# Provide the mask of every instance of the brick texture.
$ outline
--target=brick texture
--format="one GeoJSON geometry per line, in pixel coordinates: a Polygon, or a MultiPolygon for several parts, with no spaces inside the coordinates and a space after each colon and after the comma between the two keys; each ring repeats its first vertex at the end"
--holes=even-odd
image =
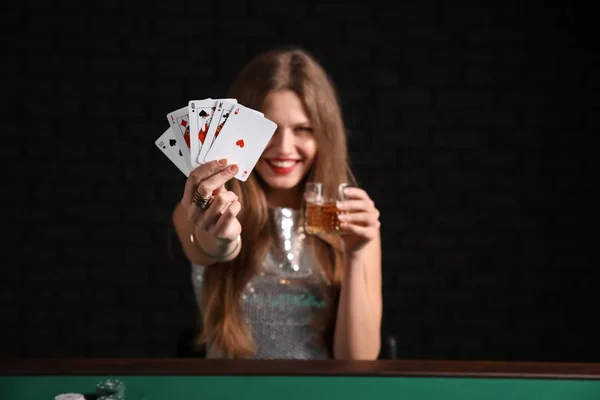
{"type": "Polygon", "coordinates": [[[170,228],[170,213],[183,192],[184,177],[154,146],[154,140],[167,128],[166,113],[185,105],[190,98],[223,97],[235,73],[257,52],[278,45],[301,45],[314,54],[328,69],[339,90],[350,135],[351,160],[363,188],[367,189],[381,211],[383,243],[384,334],[397,336],[399,358],[599,361],[598,330],[598,261],[595,249],[598,226],[598,159],[594,137],[600,133],[600,66],[595,36],[598,7],[591,2],[564,2],[560,5],[418,1],[401,2],[392,8],[381,2],[254,1],[203,2],[191,1],[3,1],[0,23],[2,53],[4,144],[0,149],[4,165],[3,192],[11,204],[4,211],[2,237],[8,253],[0,271],[0,356],[174,356],[180,332],[195,323],[196,313],[188,267],[170,228]]]}

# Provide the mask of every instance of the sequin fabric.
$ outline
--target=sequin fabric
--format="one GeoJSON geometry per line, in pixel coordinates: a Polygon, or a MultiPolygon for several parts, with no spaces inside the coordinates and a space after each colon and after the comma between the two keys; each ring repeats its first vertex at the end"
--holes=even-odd
{"type": "MultiPolygon", "coordinates": [[[[252,332],[256,348],[256,359],[326,359],[330,357],[314,338],[320,333],[314,328],[313,320],[316,312],[320,312],[322,308],[330,306],[326,294],[326,289],[329,283],[307,243],[300,211],[287,208],[270,208],[270,224],[273,231],[273,242],[258,274],[248,283],[242,296],[243,313],[252,332]]],[[[201,300],[204,267],[193,264],[192,269],[192,278],[198,306],[201,300]]],[[[221,354],[218,349],[209,346],[207,358],[220,358],[221,354]]]]}

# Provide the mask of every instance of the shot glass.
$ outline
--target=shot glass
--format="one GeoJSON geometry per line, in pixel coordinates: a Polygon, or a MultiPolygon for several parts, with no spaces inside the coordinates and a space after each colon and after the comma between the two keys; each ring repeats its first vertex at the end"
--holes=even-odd
{"type": "Polygon", "coordinates": [[[340,211],[337,207],[337,201],[346,199],[342,190],[349,185],[345,183],[339,184],[336,194],[324,193],[324,185],[320,182],[307,182],[304,194],[305,201],[304,220],[305,232],[309,234],[328,233],[340,233],[340,222],[339,217],[340,211]]]}

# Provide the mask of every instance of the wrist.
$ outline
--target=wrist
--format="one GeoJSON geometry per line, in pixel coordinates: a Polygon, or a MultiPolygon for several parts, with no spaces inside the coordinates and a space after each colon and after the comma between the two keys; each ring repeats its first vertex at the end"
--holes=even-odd
{"type": "Polygon", "coordinates": [[[355,252],[346,252],[344,255],[344,264],[347,269],[354,268],[358,265],[363,264],[363,256],[362,251],[359,251],[355,252]]]}
{"type": "Polygon", "coordinates": [[[207,232],[192,224],[190,232],[190,241],[198,253],[217,261],[225,261],[233,254],[234,254],[240,245],[241,241],[240,235],[233,239],[221,238],[214,236],[207,232]]]}

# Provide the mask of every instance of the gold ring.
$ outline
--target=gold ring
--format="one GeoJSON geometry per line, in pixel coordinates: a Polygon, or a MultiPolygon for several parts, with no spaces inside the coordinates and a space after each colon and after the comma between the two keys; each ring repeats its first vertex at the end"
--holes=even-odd
{"type": "Polygon", "coordinates": [[[211,196],[207,197],[206,197],[195,191],[193,197],[193,201],[199,208],[204,209],[207,207],[210,202],[212,198],[211,196]]]}

